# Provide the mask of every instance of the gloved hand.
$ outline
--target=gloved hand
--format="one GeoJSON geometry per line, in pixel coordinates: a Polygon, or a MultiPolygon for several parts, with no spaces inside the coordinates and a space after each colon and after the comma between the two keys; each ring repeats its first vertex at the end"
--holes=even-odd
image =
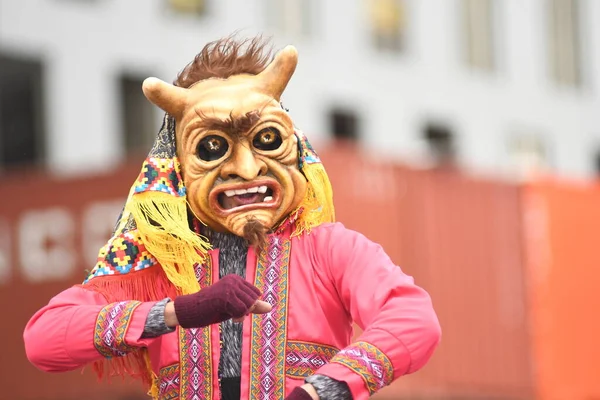
{"type": "Polygon", "coordinates": [[[287,400],[313,400],[313,399],[309,393],[301,387],[297,387],[284,399],[287,400]]]}
{"type": "Polygon", "coordinates": [[[216,283],[193,294],[179,296],[175,298],[174,303],[175,314],[180,326],[184,328],[198,328],[221,322],[232,318],[239,319],[250,313],[267,313],[272,309],[269,303],[257,299],[261,296],[260,290],[237,275],[232,274],[224,277],[216,283]]]}

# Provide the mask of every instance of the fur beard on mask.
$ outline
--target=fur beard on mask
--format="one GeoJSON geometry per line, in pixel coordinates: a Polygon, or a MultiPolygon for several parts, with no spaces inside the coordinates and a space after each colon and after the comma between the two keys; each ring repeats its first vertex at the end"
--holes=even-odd
{"type": "Polygon", "coordinates": [[[268,229],[259,221],[256,219],[251,218],[245,225],[243,231],[243,236],[249,245],[261,250],[266,248],[267,242],[267,233],[268,229]]]}

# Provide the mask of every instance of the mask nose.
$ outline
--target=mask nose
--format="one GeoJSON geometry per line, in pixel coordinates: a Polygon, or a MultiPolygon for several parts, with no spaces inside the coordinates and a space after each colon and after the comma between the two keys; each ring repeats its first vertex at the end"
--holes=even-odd
{"type": "Polygon", "coordinates": [[[265,175],[268,167],[261,161],[256,158],[255,155],[246,143],[236,143],[231,159],[223,167],[221,173],[221,178],[226,180],[229,179],[236,179],[240,178],[247,181],[253,180],[260,176],[265,175]]]}

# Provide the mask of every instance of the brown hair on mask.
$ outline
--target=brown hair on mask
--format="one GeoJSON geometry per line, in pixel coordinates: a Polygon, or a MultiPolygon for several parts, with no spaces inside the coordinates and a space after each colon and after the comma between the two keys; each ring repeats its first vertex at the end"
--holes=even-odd
{"type": "Polygon", "coordinates": [[[208,43],[196,56],[178,75],[173,85],[188,88],[198,81],[214,77],[225,79],[233,75],[244,74],[256,75],[263,71],[273,58],[272,46],[269,41],[261,36],[239,40],[235,39],[236,34],[208,43]]]}

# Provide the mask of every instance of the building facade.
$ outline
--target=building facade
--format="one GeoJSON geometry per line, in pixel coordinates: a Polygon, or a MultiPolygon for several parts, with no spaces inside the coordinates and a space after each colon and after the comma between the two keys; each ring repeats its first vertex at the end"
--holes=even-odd
{"type": "Polygon", "coordinates": [[[263,33],[273,36],[277,47],[290,43],[299,47],[300,64],[283,100],[300,127],[319,144],[338,136],[359,142],[366,154],[424,166],[440,160],[453,162],[472,171],[519,176],[541,169],[576,179],[594,177],[600,169],[600,26],[591,22],[600,19],[600,2],[589,0],[237,0],[0,0],[0,168],[7,171],[18,165],[39,165],[56,174],[85,174],[117,167],[122,160],[147,151],[160,122],[160,113],[143,98],[140,81],[151,75],[171,82],[181,68],[189,62],[205,43],[238,30],[241,36],[263,33]]]}

